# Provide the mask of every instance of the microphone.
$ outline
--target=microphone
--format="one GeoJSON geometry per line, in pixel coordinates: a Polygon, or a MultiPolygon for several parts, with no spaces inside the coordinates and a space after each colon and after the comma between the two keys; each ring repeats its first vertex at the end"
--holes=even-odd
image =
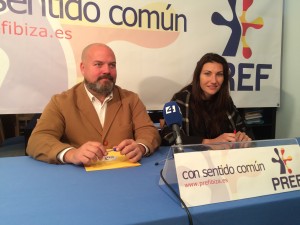
{"type": "Polygon", "coordinates": [[[172,128],[174,137],[175,137],[175,142],[177,146],[178,144],[178,148],[177,152],[183,152],[183,150],[181,146],[182,144],[182,140],[180,132],[180,128],[182,125],[182,115],[179,107],[175,101],[170,101],[164,105],[163,114],[165,121],[168,126],[172,128]]]}

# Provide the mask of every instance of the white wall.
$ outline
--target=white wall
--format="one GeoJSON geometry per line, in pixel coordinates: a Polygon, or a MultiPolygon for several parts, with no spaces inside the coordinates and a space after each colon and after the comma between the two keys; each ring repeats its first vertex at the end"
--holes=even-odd
{"type": "Polygon", "coordinates": [[[300,7],[300,0],[285,0],[283,30],[282,64],[281,101],[281,106],[277,109],[276,130],[276,138],[287,138],[300,137],[300,65],[300,15],[299,11],[300,7]]]}

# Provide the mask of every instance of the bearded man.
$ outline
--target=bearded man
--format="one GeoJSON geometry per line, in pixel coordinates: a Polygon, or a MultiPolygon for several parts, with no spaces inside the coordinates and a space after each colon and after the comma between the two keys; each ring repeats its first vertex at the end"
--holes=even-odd
{"type": "Polygon", "coordinates": [[[67,163],[90,165],[96,160],[100,160],[108,154],[106,150],[112,148],[116,151],[120,151],[130,162],[137,162],[144,156],[149,156],[159,147],[161,140],[157,129],[151,120],[144,105],[136,93],[123,89],[115,84],[117,79],[116,60],[115,54],[109,46],[99,43],[89,44],[83,51],[81,57],[80,70],[85,80],[70,89],[60,94],[54,95],[46,106],[29,139],[27,147],[27,154],[38,160],[56,164],[67,163]]]}

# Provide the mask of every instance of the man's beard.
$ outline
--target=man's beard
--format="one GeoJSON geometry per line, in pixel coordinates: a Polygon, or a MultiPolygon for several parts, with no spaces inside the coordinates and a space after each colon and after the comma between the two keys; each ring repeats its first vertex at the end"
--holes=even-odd
{"type": "Polygon", "coordinates": [[[109,74],[106,74],[100,77],[94,82],[90,82],[85,79],[84,78],[85,85],[86,83],[87,88],[99,94],[104,96],[108,96],[113,91],[114,85],[113,77],[109,74]],[[103,84],[99,84],[98,81],[102,80],[100,79],[109,79],[109,81],[108,81],[103,84]]]}

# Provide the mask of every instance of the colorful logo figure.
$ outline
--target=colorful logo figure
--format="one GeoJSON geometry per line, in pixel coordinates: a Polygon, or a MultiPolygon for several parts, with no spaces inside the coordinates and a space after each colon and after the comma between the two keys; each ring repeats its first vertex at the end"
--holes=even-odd
{"type": "Polygon", "coordinates": [[[290,156],[289,155],[286,159],[284,155],[285,151],[284,148],[281,148],[280,153],[280,155],[278,149],[276,148],[274,148],[274,152],[277,154],[278,158],[279,159],[272,158],[272,162],[275,163],[279,163],[280,165],[280,174],[286,174],[286,172],[287,170],[290,175],[292,173],[292,169],[289,168],[287,164],[288,161],[292,161],[292,157],[290,156]]]}
{"type": "Polygon", "coordinates": [[[236,13],[236,0],[228,0],[230,7],[232,11],[233,17],[231,21],[226,20],[220,13],[216,12],[213,13],[211,19],[214,24],[219,25],[230,27],[232,31],[231,35],[223,52],[222,56],[235,56],[237,52],[240,41],[241,41],[243,46],[242,53],[245,59],[249,59],[252,55],[252,51],[246,41],[246,33],[249,28],[260,29],[263,27],[263,20],[260,16],[254,20],[250,22],[246,20],[246,14],[248,10],[252,4],[254,0],[243,0],[243,9],[242,14],[239,18],[236,13]]]}

